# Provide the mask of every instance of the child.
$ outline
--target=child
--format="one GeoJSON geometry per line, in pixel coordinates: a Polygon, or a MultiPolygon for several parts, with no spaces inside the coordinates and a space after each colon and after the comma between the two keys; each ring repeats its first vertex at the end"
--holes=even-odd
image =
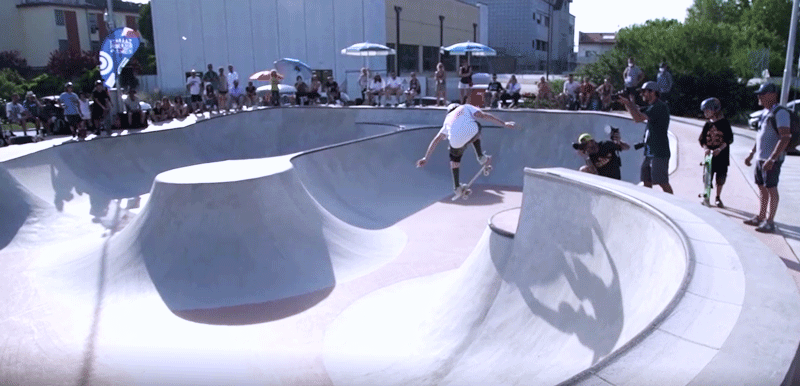
{"type": "Polygon", "coordinates": [[[699,143],[705,150],[705,155],[712,154],[712,159],[711,164],[712,174],[716,174],[716,196],[715,205],[720,208],[724,207],[720,197],[722,189],[726,179],[730,155],[729,145],[733,142],[733,135],[730,123],[724,116],[721,107],[720,101],[716,98],[708,98],[701,103],[701,109],[708,121],[704,126],[699,137],[699,143]]]}
{"type": "Polygon", "coordinates": [[[85,92],[79,93],[79,110],[81,121],[78,126],[78,139],[84,139],[90,127],[91,123],[91,114],[89,102],[90,94],[85,92]]]}

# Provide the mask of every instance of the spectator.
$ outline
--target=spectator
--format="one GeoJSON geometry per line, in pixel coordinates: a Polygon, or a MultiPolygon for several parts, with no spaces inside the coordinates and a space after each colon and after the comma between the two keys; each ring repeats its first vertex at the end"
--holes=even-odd
{"type": "Polygon", "coordinates": [[[36,130],[36,136],[44,136],[44,132],[42,128],[42,120],[40,119],[42,115],[42,105],[36,96],[31,90],[26,93],[26,100],[22,103],[25,113],[24,121],[25,127],[28,122],[34,123],[36,130]]]}
{"type": "Polygon", "coordinates": [[[406,106],[413,106],[415,98],[421,93],[421,86],[419,81],[416,76],[416,72],[411,72],[408,90],[406,90],[406,106]]]}
{"type": "Polygon", "coordinates": [[[631,148],[627,143],[622,142],[618,129],[612,131],[611,140],[596,142],[589,133],[580,134],[576,149],[581,157],[585,160],[586,164],[580,168],[580,171],[615,179],[621,179],[621,161],[618,152],[631,148]]]}
{"type": "Polygon", "coordinates": [[[272,70],[270,74],[271,92],[271,101],[273,106],[280,106],[280,91],[279,84],[283,77],[282,75],[278,74],[276,70],[272,70]]]}
{"type": "Polygon", "coordinates": [[[569,74],[567,80],[564,84],[563,89],[563,93],[568,97],[567,108],[569,110],[577,110],[579,104],[578,101],[578,92],[580,85],[574,78],[573,74],[569,74]]]}
{"type": "Polygon", "coordinates": [[[602,110],[607,111],[611,109],[612,100],[612,96],[615,90],[613,86],[610,81],[609,77],[605,77],[604,81],[596,90],[600,97],[601,102],[602,110]]]}
{"type": "Polygon", "coordinates": [[[231,87],[229,91],[230,101],[230,106],[232,109],[235,102],[237,109],[241,110],[243,106],[243,94],[242,89],[240,88],[238,79],[233,81],[233,87],[231,87]]]}
{"type": "Polygon", "coordinates": [[[361,91],[361,100],[362,98],[361,104],[364,104],[366,101],[366,94],[368,90],[369,86],[369,70],[365,67],[361,67],[360,75],[358,80],[358,84],[361,91]]]}
{"type": "Polygon", "coordinates": [[[395,96],[396,98],[395,107],[401,95],[403,94],[401,82],[396,76],[395,72],[390,72],[390,78],[386,81],[384,90],[385,100],[387,107],[389,104],[389,96],[395,96]]]}
{"type": "Polygon", "coordinates": [[[341,95],[338,84],[332,76],[328,76],[327,80],[325,84],[325,91],[327,95],[327,104],[336,104],[337,102],[341,102],[341,95]]]}
{"type": "Polygon", "coordinates": [[[320,93],[320,89],[322,86],[321,82],[315,73],[312,77],[310,87],[309,96],[309,100],[314,104],[319,103],[320,93]]]}
{"type": "Polygon", "coordinates": [[[589,104],[593,95],[594,95],[596,87],[593,83],[591,83],[588,77],[584,77],[583,81],[579,88],[579,94],[580,108],[584,110],[589,109],[589,104]]]}
{"type": "Polygon", "coordinates": [[[716,194],[715,205],[721,208],[725,207],[720,198],[722,189],[726,179],[729,163],[730,145],[734,139],[730,123],[724,116],[721,107],[721,102],[716,98],[708,98],[701,103],[701,110],[708,120],[705,124],[699,137],[699,142],[705,151],[705,155],[712,155],[711,169],[712,175],[716,175],[716,194]]]}
{"type": "Polygon", "coordinates": [[[665,101],[665,102],[669,102],[670,98],[670,92],[673,85],[673,78],[666,62],[662,62],[659,67],[659,72],[657,76],[657,82],[659,90],[661,94],[661,99],[665,101]]]}
{"type": "MultiPolygon", "coordinates": [[[[24,112],[25,110],[23,106],[19,101],[19,94],[12,94],[12,100],[6,104],[6,110],[7,118],[10,124],[17,124],[21,126],[23,130],[24,135],[27,135],[27,129],[26,124],[24,118],[24,112]]],[[[9,125],[9,136],[15,136],[12,131],[9,125]]]]}
{"type": "Polygon", "coordinates": [[[538,87],[537,99],[544,101],[545,100],[552,100],[554,96],[549,82],[547,81],[545,77],[541,77],[539,82],[538,87]]]}
{"type": "Polygon", "coordinates": [[[56,106],[55,101],[51,99],[45,99],[43,106],[41,110],[42,114],[42,118],[44,126],[44,130],[50,135],[54,134],[56,131],[54,126],[57,120],[59,114],[59,110],[56,106]]]}
{"type": "Polygon", "coordinates": [[[459,68],[458,74],[460,78],[458,88],[460,92],[460,96],[461,104],[467,104],[467,99],[470,93],[472,85],[472,70],[469,64],[467,59],[463,59],[459,68]]]}
{"type": "Polygon", "coordinates": [[[227,79],[228,85],[228,89],[232,89],[235,81],[239,80],[239,76],[238,72],[235,71],[233,66],[229,64],[228,69],[227,79]]]}
{"type": "Polygon", "coordinates": [[[219,103],[218,105],[219,100],[211,84],[207,84],[205,89],[204,100],[205,110],[211,113],[213,109],[219,112],[219,103]]]}
{"type": "Polygon", "coordinates": [[[170,102],[169,98],[165,96],[160,102],[160,111],[153,110],[154,114],[154,119],[161,121],[169,120],[176,117],[176,110],[170,102]]]}
{"type": "Polygon", "coordinates": [[[190,112],[188,107],[180,95],[179,95],[174,98],[172,106],[173,112],[173,116],[179,119],[183,119],[188,116],[190,112]]]}
{"type": "Polygon", "coordinates": [[[436,101],[438,106],[444,106],[446,99],[446,74],[443,62],[439,62],[437,65],[437,69],[435,73],[436,89],[436,101]]]}
{"type": "Polygon", "coordinates": [[[791,137],[791,118],[789,110],[778,104],[778,87],[770,83],[764,83],[756,92],[759,103],[765,110],[760,119],[754,147],[744,161],[747,166],[751,166],[751,162],[756,156],[755,175],[755,182],[759,189],[760,207],[759,214],[743,222],[748,225],[757,225],[756,231],[767,233],[775,231],[774,218],[778,209],[779,197],[777,187],[781,169],[791,137]]]}
{"type": "Polygon", "coordinates": [[[131,88],[128,92],[128,97],[125,99],[124,104],[127,117],[128,127],[131,128],[142,128],[147,127],[146,117],[142,110],[140,100],[136,94],[136,90],[131,88]]]}
{"type": "Polygon", "coordinates": [[[653,184],[660,185],[664,192],[672,194],[673,190],[669,182],[669,166],[670,150],[668,136],[668,129],[670,118],[669,107],[659,99],[659,94],[656,82],[650,81],[643,85],[641,91],[643,100],[648,106],[641,110],[635,102],[635,94],[629,94],[628,98],[618,98],[636,123],[647,122],[644,138],[644,160],[640,170],[640,177],[645,187],[651,188],[653,184]]]}
{"type": "Polygon", "coordinates": [[[89,105],[91,94],[88,92],[81,92],[79,95],[79,110],[81,118],[80,128],[79,129],[82,134],[82,137],[85,137],[91,126],[91,118],[90,103],[89,105]]]}
{"type": "Polygon", "coordinates": [[[248,85],[245,89],[245,94],[249,108],[257,104],[257,100],[256,87],[254,86],[252,81],[248,81],[248,85]]]}
{"type": "Polygon", "coordinates": [[[192,112],[196,113],[201,111],[203,101],[202,96],[202,82],[199,76],[199,72],[192,71],[191,75],[187,81],[186,86],[191,96],[190,100],[192,112]]]}
{"type": "Polygon", "coordinates": [[[224,72],[225,71],[223,67],[219,68],[218,80],[219,84],[217,90],[218,102],[219,110],[222,112],[226,112],[228,108],[227,103],[228,85],[228,81],[226,76],[224,72]]]}
{"type": "Polygon", "coordinates": [[[295,100],[297,105],[304,105],[308,104],[308,100],[310,96],[309,91],[309,87],[303,80],[302,76],[298,75],[296,79],[295,87],[296,91],[295,100]]]}
{"type": "Polygon", "coordinates": [[[378,97],[377,104],[380,105],[380,99],[384,92],[385,87],[380,75],[376,73],[371,83],[367,94],[368,98],[368,103],[374,106],[373,97],[378,97]]]}
{"type": "Polygon", "coordinates": [[[518,107],[518,102],[521,96],[520,97],[521,86],[518,82],[515,75],[511,75],[510,79],[506,86],[506,91],[502,94],[501,99],[503,104],[507,104],[507,100],[512,99],[513,101],[510,107],[518,107]]]}
{"type": "Polygon", "coordinates": [[[638,105],[639,97],[637,87],[644,79],[644,74],[640,68],[635,64],[635,59],[632,57],[628,57],[628,65],[623,72],[623,77],[625,90],[627,95],[633,95],[635,100],[638,105]]]}
{"type": "Polygon", "coordinates": [[[497,81],[497,75],[493,73],[492,77],[492,81],[488,84],[486,93],[485,98],[484,105],[490,107],[494,107],[500,98],[504,91],[501,83],[497,81]]]}
{"type": "Polygon", "coordinates": [[[65,85],[65,91],[59,97],[60,102],[63,109],[65,118],[73,137],[76,137],[78,128],[81,121],[80,115],[79,98],[73,91],[73,86],[72,82],[67,82],[65,85]]]}
{"type": "Polygon", "coordinates": [[[95,83],[95,87],[92,93],[92,97],[93,103],[91,107],[91,116],[96,135],[100,135],[103,119],[104,121],[111,110],[111,99],[107,89],[104,85],[102,80],[97,80],[95,83]]]}
{"type": "Polygon", "coordinates": [[[205,86],[211,85],[213,89],[218,86],[219,82],[219,77],[213,69],[213,65],[209,63],[207,67],[207,70],[203,76],[202,80],[203,80],[205,86]]]}

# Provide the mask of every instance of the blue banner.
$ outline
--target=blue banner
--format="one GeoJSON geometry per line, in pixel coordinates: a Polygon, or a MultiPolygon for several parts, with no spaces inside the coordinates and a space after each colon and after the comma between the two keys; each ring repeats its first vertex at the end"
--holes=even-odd
{"type": "Polygon", "coordinates": [[[112,31],[106,38],[101,48],[99,62],[100,60],[100,73],[106,86],[112,89],[117,84],[121,71],[139,47],[140,41],[140,36],[138,32],[130,28],[124,27],[112,31]]]}

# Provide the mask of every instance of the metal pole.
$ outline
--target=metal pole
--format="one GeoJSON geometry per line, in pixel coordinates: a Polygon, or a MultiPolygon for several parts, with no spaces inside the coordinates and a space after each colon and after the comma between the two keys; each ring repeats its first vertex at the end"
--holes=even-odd
{"type": "Polygon", "coordinates": [[[395,73],[399,75],[400,74],[399,67],[400,43],[400,12],[402,11],[402,7],[398,6],[393,6],[396,13],[396,43],[395,66],[395,73]]]}
{"type": "MultiPolygon", "coordinates": [[[[121,110],[122,102],[121,95],[121,91],[119,86],[120,80],[119,72],[118,74],[115,74],[115,92],[115,108],[112,108],[112,114],[118,114],[121,110]]],[[[106,21],[109,27],[108,30],[111,34],[116,28],[116,24],[114,15],[113,4],[113,0],[107,0],[107,19],[106,21]]],[[[113,126],[114,119],[114,115],[111,118],[111,123],[113,126]]]]}
{"type": "Polygon", "coordinates": [[[548,35],[547,56],[546,66],[545,73],[545,79],[549,81],[550,62],[551,60],[552,30],[554,21],[552,15],[553,17],[553,4],[548,1],[549,11],[548,35]]]}
{"type": "MultiPolygon", "coordinates": [[[[443,47],[443,22],[445,18],[445,16],[441,15],[439,15],[440,27],[440,48],[442,47],[443,47]]],[[[443,61],[442,60],[442,55],[441,48],[439,51],[439,62],[443,61]]]]}
{"type": "Polygon", "coordinates": [[[792,75],[793,71],[792,67],[793,65],[794,49],[797,35],[798,13],[798,8],[800,5],[800,0],[794,0],[793,2],[789,35],[785,65],[783,76],[781,97],[780,98],[780,104],[785,106],[788,101],[789,94],[793,79],[792,75]]]}

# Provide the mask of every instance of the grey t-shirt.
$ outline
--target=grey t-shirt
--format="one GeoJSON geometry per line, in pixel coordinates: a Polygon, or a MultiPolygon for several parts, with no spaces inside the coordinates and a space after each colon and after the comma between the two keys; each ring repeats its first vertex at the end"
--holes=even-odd
{"type": "MultiPolygon", "coordinates": [[[[776,129],[768,118],[774,115],[777,127],[790,127],[790,117],[789,112],[778,105],[774,105],[770,110],[762,115],[756,137],[756,155],[758,160],[766,160],[770,158],[772,153],[780,140],[780,137],[776,129]]],[[[779,161],[783,161],[786,153],[785,150],[780,156],[779,161]]]]}

